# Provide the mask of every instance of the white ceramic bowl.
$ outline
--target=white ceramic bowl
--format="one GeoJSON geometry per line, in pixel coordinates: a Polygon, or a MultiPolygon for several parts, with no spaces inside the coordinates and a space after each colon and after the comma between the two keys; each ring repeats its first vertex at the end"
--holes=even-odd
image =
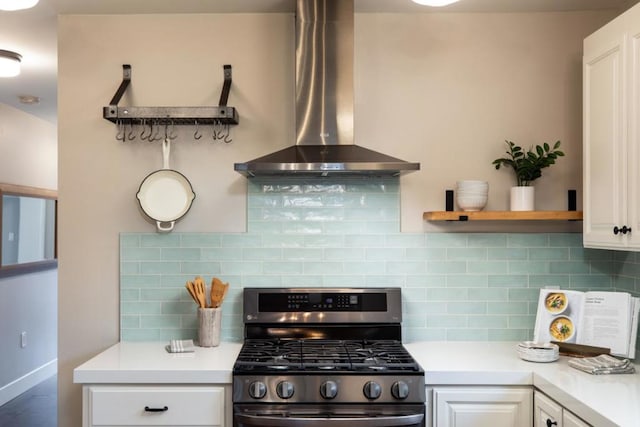
{"type": "Polygon", "coordinates": [[[457,192],[456,193],[460,195],[468,195],[472,196],[477,195],[486,195],[488,194],[488,190],[457,190],[457,192]]]}
{"type": "Polygon", "coordinates": [[[456,182],[457,186],[488,186],[488,182],[487,181],[475,180],[461,180],[456,182]]]}
{"type": "Polygon", "coordinates": [[[456,186],[457,190],[488,190],[488,182],[484,181],[457,181],[456,186]]]}
{"type": "Polygon", "coordinates": [[[488,199],[487,195],[463,195],[457,194],[456,200],[458,207],[464,211],[479,211],[483,209],[486,205],[488,199]]]}

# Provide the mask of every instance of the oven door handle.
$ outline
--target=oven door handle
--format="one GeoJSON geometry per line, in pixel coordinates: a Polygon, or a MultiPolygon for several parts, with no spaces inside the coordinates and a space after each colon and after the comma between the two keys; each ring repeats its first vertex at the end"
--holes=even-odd
{"type": "Polygon", "coordinates": [[[369,417],[364,416],[360,418],[346,417],[318,417],[320,418],[271,416],[238,414],[234,414],[235,419],[240,425],[247,426],[286,427],[326,427],[332,423],[337,423],[337,425],[349,425],[349,427],[396,427],[422,425],[424,414],[418,414],[391,416],[369,417]]]}

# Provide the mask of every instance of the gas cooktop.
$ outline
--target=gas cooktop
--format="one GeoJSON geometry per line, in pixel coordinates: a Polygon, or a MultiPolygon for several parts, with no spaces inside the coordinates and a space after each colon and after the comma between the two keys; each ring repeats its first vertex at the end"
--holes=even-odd
{"type": "Polygon", "coordinates": [[[383,373],[420,372],[421,368],[403,346],[401,342],[394,340],[353,340],[295,339],[291,340],[255,339],[244,340],[245,342],[234,366],[234,373],[257,373],[278,371],[290,373],[323,371],[332,372],[374,372],[383,373]]]}

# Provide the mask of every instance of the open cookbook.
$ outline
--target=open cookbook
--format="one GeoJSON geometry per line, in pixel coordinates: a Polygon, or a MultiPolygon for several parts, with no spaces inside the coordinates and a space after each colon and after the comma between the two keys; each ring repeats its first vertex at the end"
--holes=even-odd
{"type": "Polygon", "coordinates": [[[555,289],[540,289],[533,341],[538,342],[545,342],[554,341],[572,343],[609,348],[613,355],[631,358],[635,357],[636,340],[638,331],[638,316],[640,308],[640,298],[636,298],[625,292],[607,292],[603,291],[585,292],[555,289]]]}

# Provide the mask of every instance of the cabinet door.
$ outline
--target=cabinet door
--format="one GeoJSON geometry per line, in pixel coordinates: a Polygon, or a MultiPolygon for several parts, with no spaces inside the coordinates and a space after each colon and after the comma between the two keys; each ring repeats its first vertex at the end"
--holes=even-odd
{"type": "Polygon", "coordinates": [[[106,386],[89,386],[85,396],[87,400],[85,404],[87,410],[86,423],[91,426],[197,426],[220,427],[224,426],[224,387],[194,386],[106,386]]]}
{"type": "Polygon", "coordinates": [[[563,410],[563,427],[590,427],[590,425],[586,423],[572,413],[566,410],[563,410]]]}
{"type": "Polygon", "coordinates": [[[628,87],[627,92],[629,97],[628,154],[627,172],[629,184],[628,188],[629,200],[628,214],[629,218],[628,222],[633,231],[629,235],[629,246],[635,249],[640,249],[640,173],[639,169],[640,161],[640,7],[636,6],[625,13],[627,25],[627,53],[628,87]]]}
{"type": "Polygon", "coordinates": [[[640,156],[640,5],[636,5],[584,40],[583,73],[583,134],[584,208],[583,237],[585,247],[640,250],[640,173],[638,169],[640,156]],[[615,226],[625,231],[615,233],[615,226]]]}
{"type": "Polygon", "coordinates": [[[531,388],[503,387],[433,387],[433,427],[526,427],[532,425],[532,392],[531,388]]]}
{"type": "Polygon", "coordinates": [[[583,238],[585,247],[622,248],[626,246],[627,238],[622,234],[614,234],[612,229],[616,226],[622,227],[626,220],[627,160],[624,79],[624,32],[614,21],[590,36],[584,42],[583,73],[583,141],[584,205],[583,238]]]}
{"type": "Polygon", "coordinates": [[[534,395],[534,427],[563,427],[563,408],[555,402],[543,394],[535,390],[534,395]]]}

